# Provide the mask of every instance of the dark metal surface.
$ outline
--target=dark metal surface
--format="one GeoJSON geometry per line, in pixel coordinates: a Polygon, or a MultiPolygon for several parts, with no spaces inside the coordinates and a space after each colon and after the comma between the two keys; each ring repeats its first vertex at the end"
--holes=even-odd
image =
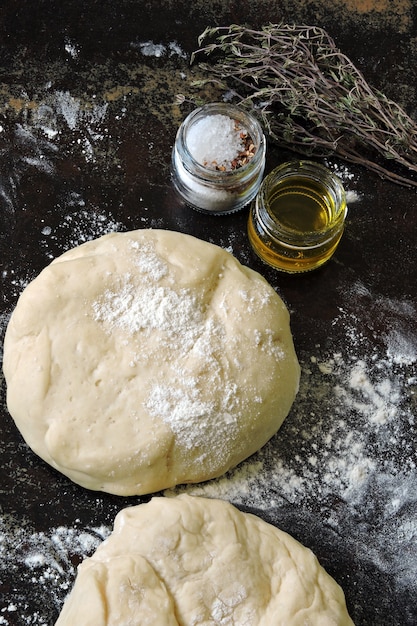
{"type": "MultiPolygon", "coordinates": [[[[275,506],[259,507],[249,495],[237,503],[285,529],[312,549],[344,589],[350,611],[357,626],[411,626],[417,622],[417,568],[407,576],[385,566],[379,538],[385,533],[392,553],[406,548],[404,567],[417,562],[416,456],[416,412],[417,192],[388,183],[358,167],[349,166],[348,190],[358,195],[350,207],[346,232],[334,258],[318,272],[296,277],[280,274],[262,264],[250,250],[246,234],[247,211],[221,217],[199,214],[184,206],[175,195],[169,178],[170,155],[175,133],[187,110],[175,104],[176,93],[216,98],[220,94],[196,92],[191,83],[199,74],[198,68],[189,66],[189,54],[197,47],[197,36],[209,25],[249,22],[254,26],[281,19],[324,26],[346,54],[358,65],[370,82],[403,105],[411,116],[417,117],[416,57],[416,9],[413,2],[356,1],[288,2],[211,2],[129,1],[69,2],[3,2],[0,11],[0,276],[1,283],[0,324],[1,338],[20,291],[50,260],[80,242],[112,230],[158,227],[189,233],[228,248],[242,261],[262,273],[282,296],[291,311],[294,340],[304,374],[312,364],[312,355],[322,360],[345,350],[348,324],[361,339],[357,358],[377,362],[386,356],[386,338],[394,328],[412,346],[406,363],[394,361],[388,369],[392,381],[407,381],[397,406],[395,438],[374,429],[367,436],[376,466],[398,472],[398,491],[413,484],[408,494],[401,493],[401,508],[389,516],[386,493],[377,471],[360,504],[351,507],[337,492],[322,498],[317,481],[317,499],[287,498],[276,489],[275,506]],[[405,524],[395,526],[400,517],[405,524]]],[[[0,491],[2,516],[39,535],[64,525],[82,528],[111,524],[118,509],[147,498],[124,499],[83,490],[49,468],[27,449],[5,407],[5,381],[1,378],[1,476],[0,491]]],[[[0,574],[0,624],[52,624],[58,615],[58,603],[52,600],[47,580],[34,586],[32,570],[4,565],[0,574]]],[[[304,403],[316,408],[313,389],[322,383],[322,371],[310,372],[311,401],[306,391],[269,447],[289,466],[297,455],[299,467],[308,466],[299,437],[302,428],[313,428],[313,417],[301,424],[307,414],[304,403]]],[[[266,171],[292,156],[270,145],[266,171]]],[[[324,472],[327,463],[318,434],[314,448],[324,472]]],[[[332,407],[325,404],[319,410],[332,420],[332,407]]],[[[74,566],[80,557],[68,556],[74,566]]],[[[346,167],[333,158],[334,167],[346,167]]]]}

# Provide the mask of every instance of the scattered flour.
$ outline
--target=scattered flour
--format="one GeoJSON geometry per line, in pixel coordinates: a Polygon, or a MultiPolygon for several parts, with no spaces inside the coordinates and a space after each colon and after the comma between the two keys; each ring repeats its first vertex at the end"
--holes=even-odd
{"type": "Polygon", "coordinates": [[[148,333],[152,331],[161,331],[166,334],[166,341],[173,339],[177,346],[179,337],[184,350],[189,351],[201,332],[202,314],[196,305],[196,299],[188,290],[184,289],[178,292],[167,287],[152,285],[145,287],[138,291],[126,276],[123,283],[117,291],[107,291],[101,300],[93,304],[95,320],[104,321],[109,329],[120,328],[126,330],[131,334],[140,331],[148,333]]]}
{"type": "Polygon", "coordinates": [[[139,49],[142,54],[147,57],[156,57],[156,58],[177,56],[181,58],[187,58],[187,55],[181,47],[176,41],[169,42],[167,45],[160,43],[156,43],[151,40],[147,40],[147,41],[131,43],[131,47],[135,49],[139,49]]]}
{"type": "Polygon", "coordinates": [[[77,134],[75,141],[83,147],[86,160],[90,159],[94,153],[94,143],[102,141],[106,137],[105,126],[105,121],[109,103],[105,101],[98,102],[92,98],[88,103],[75,96],[68,91],[55,91],[45,95],[44,100],[37,107],[32,107],[30,119],[28,119],[28,129],[39,129],[50,140],[59,139],[60,133],[66,130],[83,132],[77,134]]]}
{"type": "Polygon", "coordinates": [[[115,219],[111,213],[106,213],[102,211],[97,211],[92,207],[87,208],[82,198],[79,194],[72,192],[65,201],[65,205],[68,211],[57,226],[53,228],[48,225],[42,226],[41,233],[43,236],[40,243],[41,247],[46,251],[47,258],[52,259],[69,249],[91,240],[109,233],[124,230],[123,224],[115,219]]]}
{"type": "Polygon", "coordinates": [[[351,188],[351,186],[354,181],[355,177],[354,173],[350,170],[349,166],[345,164],[341,165],[338,161],[337,163],[327,159],[324,163],[326,167],[333,171],[334,174],[339,177],[343,184],[345,189],[346,197],[346,201],[348,206],[357,202],[361,200],[361,196],[356,190],[351,188]]]}
{"type": "MultiPolygon", "coordinates": [[[[398,330],[383,338],[382,350],[369,338],[357,331],[355,314],[346,306],[333,322],[344,328],[345,340],[339,352],[327,354],[324,346],[318,346],[314,355],[301,355],[302,373],[300,390],[292,410],[277,436],[255,455],[222,478],[199,485],[189,485],[166,491],[167,497],[183,492],[196,495],[221,498],[268,513],[276,507],[296,507],[301,511],[318,512],[337,533],[342,535],[382,570],[391,576],[398,586],[415,588],[417,577],[417,453],[414,443],[417,433],[417,420],[411,406],[416,405],[417,383],[417,355],[415,334],[405,335],[398,330]]],[[[414,325],[415,311],[410,303],[393,302],[376,298],[380,313],[403,310],[414,325]]]]}
{"type": "Polygon", "coordinates": [[[88,528],[79,525],[72,527],[62,527],[52,528],[46,532],[34,531],[20,519],[19,524],[7,516],[0,516],[0,559],[1,563],[0,582],[4,575],[10,581],[23,578],[31,589],[34,597],[44,598],[43,603],[38,606],[35,614],[32,607],[20,602],[18,597],[9,602],[6,597],[0,599],[0,626],[13,626],[17,623],[33,624],[39,626],[50,626],[51,610],[58,612],[66,596],[70,591],[78,563],[95,551],[98,546],[110,533],[111,529],[104,526],[88,528]]]}
{"type": "Polygon", "coordinates": [[[344,182],[350,181],[354,180],[354,175],[349,168],[349,166],[345,164],[341,165],[338,161],[337,165],[335,162],[329,160],[325,160],[325,166],[332,170],[334,174],[340,178],[344,182]]]}
{"type": "Polygon", "coordinates": [[[69,38],[65,38],[65,43],[64,48],[66,52],[71,58],[76,59],[79,55],[80,48],[78,44],[70,39],[69,38]]]}

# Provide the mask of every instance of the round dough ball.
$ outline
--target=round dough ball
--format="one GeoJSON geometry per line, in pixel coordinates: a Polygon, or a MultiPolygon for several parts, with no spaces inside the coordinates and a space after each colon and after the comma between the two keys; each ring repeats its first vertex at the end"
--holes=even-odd
{"type": "Polygon", "coordinates": [[[170,624],[178,626],[354,626],[348,614],[342,589],[322,568],[313,553],[287,534],[253,515],[241,512],[227,502],[183,495],[174,498],[154,498],[148,503],[124,509],[117,515],[113,533],[96,551],[94,555],[80,565],[74,586],[55,626],[105,626],[139,623],[143,626],[170,624]]]}
{"type": "Polygon", "coordinates": [[[4,343],[4,372],[7,384],[7,406],[26,442],[39,456],[75,482],[87,488],[123,495],[152,493],[182,483],[203,481],[220,475],[259,449],[279,428],[290,409],[299,385],[299,367],[291,336],[288,310],[273,289],[259,274],[239,263],[231,254],[216,246],[177,232],[160,230],[140,230],[131,232],[110,234],[72,249],[53,261],[23,292],[9,322],[4,343]]]}

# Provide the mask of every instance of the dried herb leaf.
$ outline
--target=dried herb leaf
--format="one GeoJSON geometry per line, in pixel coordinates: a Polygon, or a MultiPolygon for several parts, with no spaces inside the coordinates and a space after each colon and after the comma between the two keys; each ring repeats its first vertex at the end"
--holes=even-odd
{"type": "Polygon", "coordinates": [[[417,187],[417,125],[400,106],[369,85],[362,74],[336,46],[333,40],[323,29],[313,26],[300,26],[282,23],[266,25],[260,31],[233,24],[227,27],[207,28],[198,39],[200,48],[193,53],[192,61],[202,55],[210,57],[211,63],[200,63],[201,68],[208,73],[207,82],[215,82],[233,91],[242,106],[249,108],[259,117],[271,139],[295,151],[312,156],[325,156],[335,154],[348,161],[362,165],[399,184],[417,187]],[[381,163],[380,158],[399,165],[408,171],[404,174],[396,173],[381,163]]]}

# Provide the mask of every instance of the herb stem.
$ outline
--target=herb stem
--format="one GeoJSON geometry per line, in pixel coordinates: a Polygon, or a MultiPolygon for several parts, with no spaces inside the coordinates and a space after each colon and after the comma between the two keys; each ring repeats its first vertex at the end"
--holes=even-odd
{"type": "Polygon", "coordinates": [[[203,82],[213,82],[232,90],[242,106],[249,108],[258,116],[270,138],[283,146],[309,156],[328,156],[333,153],[350,162],[364,166],[385,178],[402,185],[417,187],[417,125],[400,106],[369,85],[362,74],[336,46],[333,40],[323,29],[313,26],[300,26],[281,23],[268,25],[259,30],[233,25],[225,27],[207,28],[198,39],[200,48],[193,53],[192,62],[201,55],[211,58],[209,62],[199,64],[211,76],[203,82]],[[393,163],[406,169],[404,173],[393,172],[393,163]]]}

